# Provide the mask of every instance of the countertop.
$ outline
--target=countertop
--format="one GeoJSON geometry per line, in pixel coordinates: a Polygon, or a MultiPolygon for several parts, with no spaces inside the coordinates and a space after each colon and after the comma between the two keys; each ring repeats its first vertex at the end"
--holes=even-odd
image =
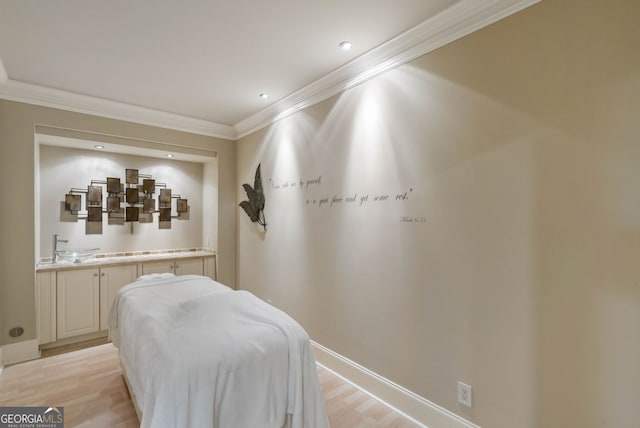
{"type": "Polygon", "coordinates": [[[64,270],[86,268],[122,264],[140,263],[165,260],[205,257],[212,257],[216,255],[215,252],[204,250],[189,250],[187,251],[173,251],[158,253],[154,252],[149,254],[139,254],[138,252],[132,253],[118,253],[123,255],[111,256],[108,255],[104,256],[100,255],[80,263],[75,263],[64,261],[53,263],[45,261],[36,264],[36,272],[56,270],[64,270]]]}

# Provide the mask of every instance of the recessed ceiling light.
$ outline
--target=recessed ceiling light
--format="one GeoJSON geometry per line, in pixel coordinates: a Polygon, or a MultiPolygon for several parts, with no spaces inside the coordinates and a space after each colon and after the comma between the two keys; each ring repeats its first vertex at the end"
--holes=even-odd
{"type": "Polygon", "coordinates": [[[270,96],[266,93],[260,93],[259,96],[263,99],[268,99],[269,97],[270,96]]]}
{"type": "Polygon", "coordinates": [[[166,157],[169,158],[173,158],[174,156],[174,154],[166,154],[166,157]]]}
{"type": "Polygon", "coordinates": [[[339,47],[343,50],[350,50],[352,46],[352,42],[348,41],[342,41],[339,45],[339,47]]]}
{"type": "Polygon", "coordinates": [[[94,145],[94,148],[99,149],[104,149],[104,146],[102,145],[94,145]]]}

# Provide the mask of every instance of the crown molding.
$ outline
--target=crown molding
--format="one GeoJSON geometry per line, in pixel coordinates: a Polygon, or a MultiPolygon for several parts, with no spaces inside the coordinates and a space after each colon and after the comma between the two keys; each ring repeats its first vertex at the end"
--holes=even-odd
{"type": "Polygon", "coordinates": [[[461,0],[439,14],[356,58],[339,68],[299,90],[285,97],[266,108],[230,126],[211,121],[161,111],[27,83],[10,79],[0,57],[0,99],[10,100],[154,126],[231,140],[237,140],[298,111],[327,99],[343,91],[358,85],[462,37],[537,3],[542,0],[461,0]]]}
{"type": "Polygon", "coordinates": [[[462,0],[442,12],[383,44],[365,53],[339,68],[301,89],[287,96],[257,113],[234,124],[237,140],[256,131],[295,112],[327,99],[343,91],[365,82],[383,73],[408,62],[541,1],[542,0],[462,0]]]}
{"type": "Polygon", "coordinates": [[[0,69],[0,99],[21,102],[93,115],[192,133],[233,140],[235,136],[235,130],[230,126],[214,122],[156,110],[119,102],[79,94],[9,79],[2,81],[2,69],[0,69]]]}

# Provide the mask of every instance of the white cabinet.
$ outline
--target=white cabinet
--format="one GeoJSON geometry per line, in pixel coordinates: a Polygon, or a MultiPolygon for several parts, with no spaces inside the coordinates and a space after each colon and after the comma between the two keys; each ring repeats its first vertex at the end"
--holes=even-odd
{"type": "Polygon", "coordinates": [[[142,263],[138,260],[125,261],[115,264],[104,264],[98,267],[68,266],[59,269],[37,269],[35,289],[37,334],[40,345],[55,346],[105,335],[108,328],[108,316],[114,297],[121,287],[134,281],[140,275],[169,272],[178,275],[204,275],[216,280],[216,270],[215,255],[194,255],[191,257],[176,257],[142,263]]]}
{"type": "Polygon", "coordinates": [[[107,330],[108,313],[116,293],[123,286],[134,281],[137,276],[137,267],[134,263],[130,265],[108,266],[98,268],[76,269],[56,272],[53,282],[51,276],[41,275],[40,285],[39,310],[40,343],[44,344],[68,338],[107,330]],[[55,290],[55,299],[45,293],[49,290],[55,290]],[[55,311],[49,310],[50,304],[46,301],[55,302],[55,311]],[[55,327],[54,332],[49,326],[55,327]]]}
{"type": "Polygon", "coordinates": [[[100,330],[104,331],[108,329],[108,315],[115,296],[120,288],[134,281],[137,277],[137,267],[134,263],[130,265],[107,266],[100,268],[100,330]]]}
{"type": "Polygon", "coordinates": [[[56,294],[57,290],[56,281],[56,271],[46,271],[44,272],[36,272],[36,312],[37,332],[39,344],[45,344],[57,341],[57,299],[56,294]]]}
{"type": "Polygon", "coordinates": [[[95,268],[81,269],[57,272],[57,340],[90,333],[98,332],[100,327],[99,322],[99,289],[99,269],[95,268]]]}
{"type": "Polygon", "coordinates": [[[146,262],[142,263],[142,275],[146,275],[158,273],[174,273],[174,260],[164,260],[160,261],[146,262]]]}
{"type": "Polygon", "coordinates": [[[215,256],[211,256],[207,257],[203,257],[203,264],[204,270],[203,275],[217,281],[217,269],[216,260],[215,256]]]}
{"type": "Polygon", "coordinates": [[[175,275],[203,275],[203,258],[187,258],[175,260],[175,275]]]}
{"type": "Polygon", "coordinates": [[[173,273],[177,275],[203,275],[204,272],[203,257],[196,257],[194,258],[182,258],[178,259],[149,262],[144,262],[142,265],[142,274],[144,275],[156,273],[173,273]]]}

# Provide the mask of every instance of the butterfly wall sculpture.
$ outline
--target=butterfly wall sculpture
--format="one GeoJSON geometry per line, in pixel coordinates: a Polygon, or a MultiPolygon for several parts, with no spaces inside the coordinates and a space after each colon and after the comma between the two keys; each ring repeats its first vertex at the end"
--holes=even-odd
{"type": "Polygon", "coordinates": [[[254,182],[254,186],[252,187],[248,184],[243,184],[243,187],[247,195],[248,200],[240,202],[239,206],[243,208],[253,223],[257,222],[266,231],[267,223],[264,214],[265,198],[264,196],[261,178],[261,165],[259,164],[256,170],[254,182]]]}

